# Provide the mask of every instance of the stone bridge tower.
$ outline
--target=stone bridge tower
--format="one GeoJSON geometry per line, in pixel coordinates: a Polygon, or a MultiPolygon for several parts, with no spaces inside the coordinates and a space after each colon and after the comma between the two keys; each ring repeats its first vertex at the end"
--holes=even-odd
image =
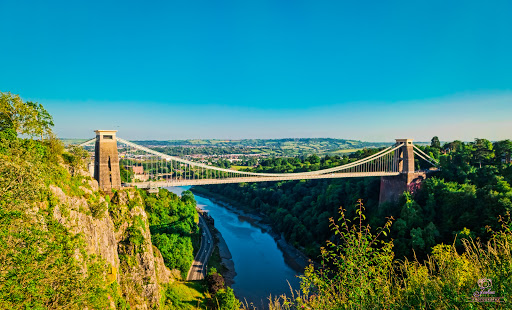
{"type": "Polygon", "coordinates": [[[116,133],[118,131],[112,130],[96,130],[95,154],[94,173],[94,178],[98,181],[100,190],[109,193],[114,189],[121,189],[121,183],[119,162],[117,146],[116,133]]]}
{"type": "Polygon", "coordinates": [[[415,172],[415,163],[412,139],[396,139],[396,145],[402,144],[402,147],[397,150],[399,150],[397,158],[398,164],[400,175],[394,176],[381,177],[380,192],[379,203],[387,202],[396,202],[405,191],[413,192],[418,189],[422,182],[426,177],[426,173],[421,171],[415,172]]]}

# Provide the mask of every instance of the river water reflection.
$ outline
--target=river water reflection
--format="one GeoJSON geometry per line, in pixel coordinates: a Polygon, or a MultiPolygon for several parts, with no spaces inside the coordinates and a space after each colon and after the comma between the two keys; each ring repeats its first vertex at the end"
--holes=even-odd
{"type": "MultiPolygon", "coordinates": [[[[274,239],[266,232],[241,218],[235,213],[224,207],[213,202],[207,198],[195,195],[198,207],[208,212],[215,221],[215,225],[222,235],[232,255],[236,273],[232,287],[237,297],[243,301],[251,302],[259,309],[264,309],[268,303],[268,296],[277,296],[290,293],[290,285],[295,290],[299,288],[299,280],[296,276],[300,274],[286,264],[283,253],[278,247],[274,239]]],[[[171,187],[167,189],[179,195],[190,187],[171,187]]]]}

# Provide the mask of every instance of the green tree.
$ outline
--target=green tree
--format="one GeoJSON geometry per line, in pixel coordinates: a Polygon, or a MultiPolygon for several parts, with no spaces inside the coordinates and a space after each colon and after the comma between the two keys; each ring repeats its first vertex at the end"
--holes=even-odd
{"type": "Polygon", "coordinates": [[[52,132],[50,128],[54,125],[52,117],[44,108],[41,104],[30,102],[24,102],[18,95],[14,95],[10,93],[0,93],[0,129],[3,130],[10,128],[18,133],[30,136],[41,136],[41,141],[44,137],[44,135],[51,136],[52,132]]]}
{"type": "Polygon", "coordinates": [[[312,164],[315,164],[320,163],[320,158],[315,154],[312,155],[307,158],[307,161],[312,164]]]}
{"type": "Polygon", "coordinates": [[[411,234],[411,244],[413,248],[414,249],[423,251],[425,248],[425,243],[423,239],[423,231],[420,227],[411,229],[410,236],[411,234]]]}
{"type": "Polygon", "coordinates": [[[474,156],[475,159],[479,164],[480,169],[482,166],[482,162],[486,162],[493,158],[494,157],[493,146],[491,142],[489,140],[476,138],[473,144],[475,149],[474,156]]]}
{"type": "Polygon", "coordinates": [[[494,149],[496,158],[496,159],[499,165],[503,159],[506,163],[511,163],[512,145],[512,141],[508,139],[506,140],[498,141],[493,144],[494,149]]]}
{"type": "Polygon", "coordinates": [[[68,149],[68,153],[63,154],[64,159],[66,160],[69,165],[71,174],[76,175],[78,171],[85,169],[86,163],[86,159],[90,157],[89,156],[88,152],[83,148],[79,146],[73,145],[68,149]]]}
{"type": "Polygon", "coordinates": [[[74,178],[61,166],[62,144],[54,139],[45,142],[18,138],[17,133],[30,134],[30,126],[31,107],[25,103],[16,95],[1,93],[0,98],[0,117],[2,125],[0,135],[0,309],[75,309],[79,308],[100,309],[109,307],[107,287],[105,281],[106,263],[100,258],[87,255],[85,241],[81,235],[76,235],[54,218],[54,209],[59,202],[48,189],[50,184],[59,186],[64,189],[81,185],[82,179],[74,178]]]}
{"type": "Polygon", "coordinates": [[[29,101],[27,104],[29,106],[35,111],[35,119],[31,123],[31,129],[35,135],[39,135],[43,141],[45,135],[47,136],[51,135],[52,131],[51,129],[54,125],[52,116],[49,113],[41,104],[35,103],[29,101]]]}
{"type": "Polygon", "coordinates": [[[120,165],[120,171],[121,181],[124,182],[128,183],[132,182],[134,175],[134,174],[133,170],[129,168],[127,169],[124,165],[120,165]]]}
{"type": "Polygon", "coordinates": [[[152,242],[160,251],[164,259],[165,264],[170,268],[180,270],[183,276],[185,277],[193,261],[193,246],[190,237],[185,237],[178,234],[169,234],[164,233],[160,234],[152,234],[152,242]]]}
{"type": "Polygon", "coordinates": [[[207,275],[206,281],[208,287],[208,291],[212,294],[216,294],[219,290],[224,288],[225,286],[224,278],[219,273],[215,272],[212,272],[207,275]]]}
{"type": "Polygon", "coordinates": [[[240,301],[235,297],[234,293],[232,288],[228,287],[224,288],[226,289],[220,289],[215,295],[215,300],[217,301],[218,307],[219,310],[236,310],[240,309],[241,305],[240,301]]]}
{"type": "Polygon", "coordinates": [[[448,143],[446,143],[443,145],[443,149],[446,151],[451,152],[458,150],[462,147],[463,147],[464,144],[465,143],[459,140],[455,140],[455,141],[448,143]]]}
{"type": "Polygon", "coordinates": [[[30,106],[23,102],[19,95],[14,95],[10,93],[0,93],[0,116],[2,127],[2,129],[12,128],[14,130],[18,133],[28,133],[30,127],[29,123],[35,118],[36,114],[35,110],[30,106]]]}
{"type": "Polygon", "coordinates": [[[431,139],[431,143],[430,147],[439,149],[441,146],[439,139],[437,136],[435,136],[431,139]]]}
{"type": "Polygon", "coordinates": [[[0,131],[13,130],[11,131],[16,132],[13,128],[14,128],[14,125],[12,120],[6,112],[0,112],[0,131]]]}

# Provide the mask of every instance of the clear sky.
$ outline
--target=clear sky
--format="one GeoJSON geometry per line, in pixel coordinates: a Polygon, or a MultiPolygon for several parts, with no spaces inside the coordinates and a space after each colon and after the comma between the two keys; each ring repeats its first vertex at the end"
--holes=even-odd
{"type": "Polygon", "coordinates": [[[136,139],[330,137],[392,142],[394,138],[411,138],[424,141],[436,135],[442,140],[485,138],[494,140],[512,138],[512,1],[290,1],[241,0],[225,1],[46,1],[0,0],[0,90],[19,94],[23,99],[41,102],[54,117],[56,133],[61,137],[92,138],[94,129],[117,129],[121,138],[136,139]]]}

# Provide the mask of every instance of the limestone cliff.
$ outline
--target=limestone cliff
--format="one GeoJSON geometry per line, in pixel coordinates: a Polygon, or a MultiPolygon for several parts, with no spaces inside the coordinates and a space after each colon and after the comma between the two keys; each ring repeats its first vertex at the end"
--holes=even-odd
{"type": "Polygon", "coordinates": [[[161,299],[161,286],[173,280],[171,272],[164,264],[162,256],[156,247],[152,245],[150,232],[147,218],[142,201],[138,193],[132,189],[116,191],[111,199],[107,196],[101,195],[98,191],[98,186],[96,180],[88,180],[79,188],[84,194],[80,196],[68,196],[60,187],[52,186],[51,191],[58,202],[54,207],[53,215],[62,224],[68,228],[70,232],[82,235],[87,245],[87,251],[91,254],[99,255],[110,265],[109,276],[119,284],[120,293],[133,309],[146,309],[157,308],[161,299]]]}

